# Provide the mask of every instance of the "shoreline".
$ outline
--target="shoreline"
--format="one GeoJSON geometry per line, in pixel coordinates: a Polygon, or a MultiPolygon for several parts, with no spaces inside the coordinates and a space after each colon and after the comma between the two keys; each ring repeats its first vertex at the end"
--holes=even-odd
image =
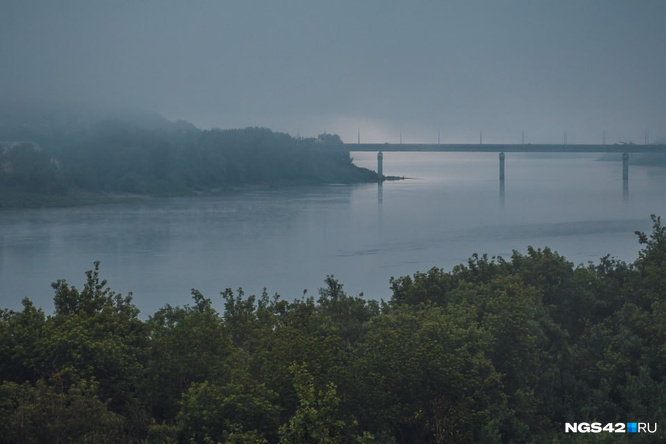
{"type": "MultiPolygon", "coordinates": [[[[219,187],[208,190],[185,190],[152,194],[122,193],[100,193],[78,190],[74,190],[65,194],[51,194],[33,193],[18,191],[0,191],[0,212],[15,210],[51,208],[67,208],[113,204],[129,203],[162,198],[211,196],[255,190],[264,190],[282,188],[298,188],[306,186],[319,186],[332,185],[332,183],[281,183],[277,184],[252,184],[224,187],[219,187]]],[[[396,176],[386,176],[382,182],[362,181],[335,183],[346,185],[373,183],[407,180],[409,178],[396,176]]]]}

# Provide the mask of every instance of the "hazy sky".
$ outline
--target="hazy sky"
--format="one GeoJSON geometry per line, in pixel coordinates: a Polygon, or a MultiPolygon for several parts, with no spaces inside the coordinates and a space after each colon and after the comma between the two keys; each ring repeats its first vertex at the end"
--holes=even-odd
{"type": "Polygon", "coordinates": [[[609,142],[622,140],[643,143],[646,129],[652,141],[666,136],[666,1],[597,0],[379,1],[165,1],[62,1],[0,0],[0,100],[6,104],[21,99],[92,105],[134,106],[158,111],[170,119],[185,119],[201,127],[237,128],[255,125],[309,137],[325,131],[339,134],[347,142],[355,142],[360,129],[362,141],[397,142],[401,131],[405,142],[436,142],[440,130],[442,142],[477,142],[482,128],[484,142],[519,142],[524,129],[526,142],[561,142],[566,130],[569,142],[598,143],[605,130],[609,142]]]}

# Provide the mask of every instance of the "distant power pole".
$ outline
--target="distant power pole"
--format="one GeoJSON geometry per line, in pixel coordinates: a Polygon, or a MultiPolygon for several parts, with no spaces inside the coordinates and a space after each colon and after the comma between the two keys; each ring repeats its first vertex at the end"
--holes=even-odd
{"type": "Polygon", "coordinates": [[[604,130],[602,134],[602,141],[603,145],[606,145],[606,131],[604,130]]]}
{"type": "Polygon", "coordinates": [[[361,141],[360,143],[360,129],[358,129],[357,138],[357,142],[360,146],[361,141]]]}
{"type": "Polygon", "coordinates": [[[440,132],[438,129],[438,133],[437,142],[439,146],[441,144],[440,139],[440,132]]]}
{"type": "Polygon", "coordinates": [[[524,129],[522,132],[522,145],[524,145],[525,144],[525,140],[524,129]]]}
{"type": "Polygon", "coordinates": [[[483,141],[483,134],[481,129],[480,131],[480,135],[479,144],[482,145],[483,141]]]}
{"type": "Polygon", "coordinates": [[[649,145],[649,130],[646,129],[645,132],[645,145],[649,145]]]}
{"type": "Polygon", "coordinates": [[[400,145],[402,145],[402,130],[400,130],[399,141],[400,145]]]}
{"type": "Polygon", "coordinates": [[[565,130],[564,135],[564,145],[567,145],[567,133],[565,130]]]}

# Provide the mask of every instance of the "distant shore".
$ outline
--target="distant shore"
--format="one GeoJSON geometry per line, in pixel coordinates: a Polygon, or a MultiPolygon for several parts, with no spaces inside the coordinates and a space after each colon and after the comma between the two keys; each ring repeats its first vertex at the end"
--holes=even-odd
{"type": "MultiPolygon", "coordinates": [[[[283,188],[298,188],[304,186],[324,186],[328,184],[249,184],[240,186],[232,186],[207,190],[185,190],[178,192],[154,194],[114,193],[96,193],[84,191],[71,191],[66,194],[51,194],[35,193],[7,190],[0,190],[0,211],[24,209],[55,208],[90,206],[99,205],[131,203],[164,198],[212,196],[256,190],[263,190],[283,188]]],[[[384,182],[406,180],[410,178],[395,176],[384,176],[384,182]]],[[[342,185],[352,185],[356,183],[347,182],[342,185]]],[[[368,182],[356,182],[359,183],[370,183],[368,182]]]]}
{"type": "Polygon", "coordinates": [[[116,119],[101,121],[90,127],[66,133],[58,133],[56,125],[49,131],[25,131],[19,129],[0,132],[0,209],[76,206],[129,201],[154,197],[188,196],[248,189],[334,184],[376,183],[381,180],[400,180],[393,176],[380,178],[376,172],[354,165],[348,151],[323,151],[319,148],[324,145],[344,146],[338,135],[322,134],[315,138],[300,138],[262,128],[200,130],[192,125],[181,122],[170,122],[164,119],[150,125],[116,119]]]}

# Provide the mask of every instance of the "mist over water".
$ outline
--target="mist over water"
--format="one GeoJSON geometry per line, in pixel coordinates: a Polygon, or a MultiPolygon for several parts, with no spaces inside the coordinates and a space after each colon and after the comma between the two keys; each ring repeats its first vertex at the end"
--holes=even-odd
{"type": "MultiPolygon", "coordinates": [[[[633,230],[650,230],[650,213],[662,214],[665,207],[666,172],[663,168],[630,166],[628,194],[623,188],[621,162],[600,162],[594,154],[543,155],[507,154],[505,193],[500,193],[497,153],[392,153],[384,153],[384,174],[409,177],[404,181],[369,184],[250,190],[236,193],[194,198],[149,199],[136,203],[75,208],[9,211],[0,213],[0,302],[2,307],[17,308],[26,295],[48,312],[52,311],[51,282],[63,278],[80,288],[94,260],[100,260],[102,275],[114,290],[124,294],[131,290],[144,317],[166,304],[189,304],[191,287],[201,291],[221,309],[221,289],[243,287],[246,293],[259,294],[265,286],[270,294],[277,292],[285,299],[300,297],[305,289],[314,295],[328,273],[336,276],[350,293],[364,293],[367,298],[390,298],[389,278],[437,267],[449,270],[475,253],[509,257],[514,249],[524,253],[528,245],[552,248],[576,264],[594,261],[607,254],[632,262],[640,249],[633,230]]],[[[357,165],[376,169],[376,153],[351,153],[357,165]]]]}

